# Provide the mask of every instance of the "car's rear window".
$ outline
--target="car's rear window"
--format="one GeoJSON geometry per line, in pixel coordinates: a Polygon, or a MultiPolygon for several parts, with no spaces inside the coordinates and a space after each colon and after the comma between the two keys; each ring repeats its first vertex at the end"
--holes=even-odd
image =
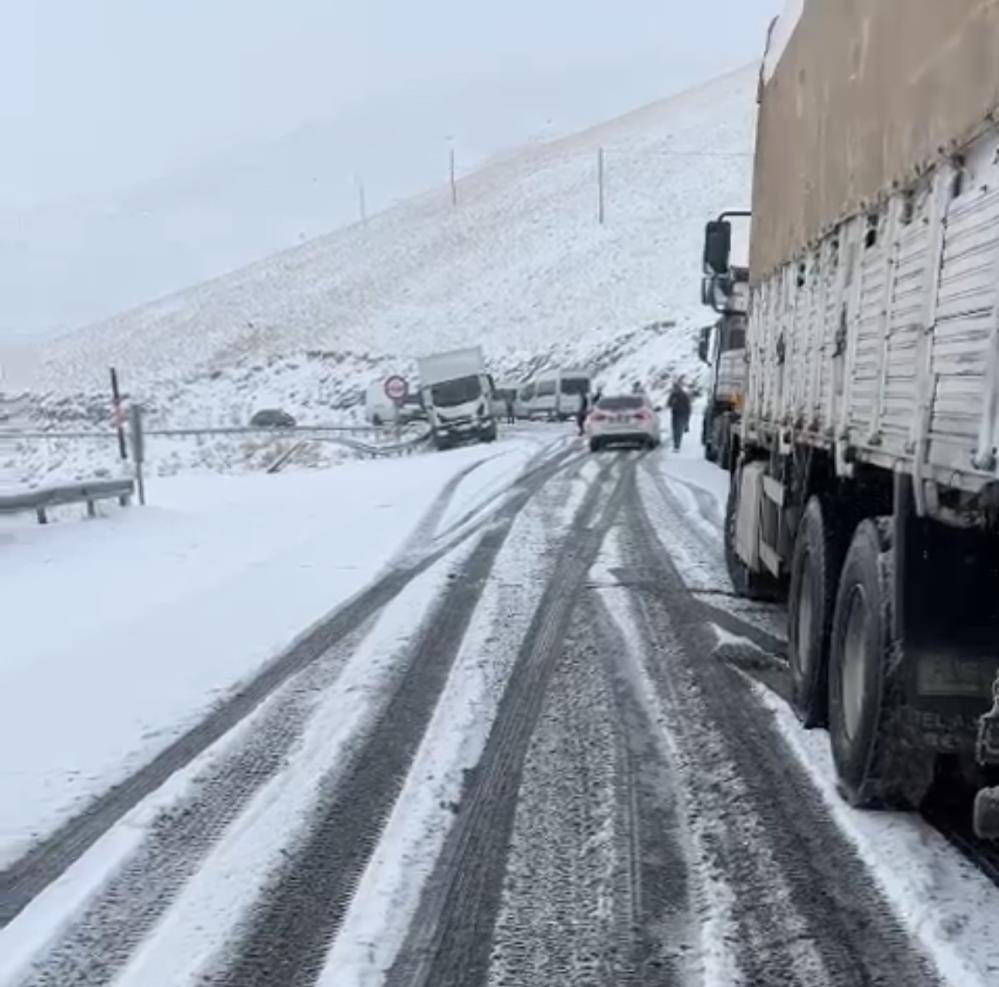
{"type": "Polygon", "coordinates": [[[600,410],[611,411],[637,410],[644,406],[644,400],[640,397],[622,396],[624,397],[610,397],[601,399],[597,406],[600,410]]]}

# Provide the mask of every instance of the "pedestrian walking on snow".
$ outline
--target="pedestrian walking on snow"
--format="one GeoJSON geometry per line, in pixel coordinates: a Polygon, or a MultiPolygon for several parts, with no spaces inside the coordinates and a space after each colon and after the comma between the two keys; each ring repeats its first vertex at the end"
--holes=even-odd
{"type": "Polygon", "coordinates": [[[506,408],[507,424],[515,424],[514,401],[514,396],[510,393],[505,394],[505,404],[506,408]]]}
{"type": "Polygon", "coordinates": [[[674,451],[680,450],[684,434],[688,431],[691,412],[691,400],[678,379],[674,384],[667,402],[667,406],[671,413],[672,430],[674,451]]]}
{"type": "Polygon", "coordinates": [[[587,395],[581,392],[579,399],[579,406],[576,415],[576,420],[579,437],[583,435],[585,423],[589,406],[587,395]]]}

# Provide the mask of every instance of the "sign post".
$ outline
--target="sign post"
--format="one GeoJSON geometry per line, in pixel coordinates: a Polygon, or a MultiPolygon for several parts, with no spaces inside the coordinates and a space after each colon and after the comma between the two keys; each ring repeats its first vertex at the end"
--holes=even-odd
{"type": "Polygon", "coordinates": [[[145,448],[145,441],[142,418],[142,408],[137,404],[132,404],[129,409],[130,428],[133,460],[135,468],[135,476],[140,505],[144,506],[146,502],[144,476],[145,448]]]}
{"type": "Polygon", "coordinates": [[[396,408],[395,424],[397,441],[401,431],[401,412],[409,392],[409,386],[407,380],[399,375],[391,375],[384,382],[384,392],[387,398],[395,404],[396,408]]]}
{"type": "Polygon", "coordinates": [[[125,415],[122,404],[116,367],[110,367],[110,376],[112,395],[112,416],[117,433],[120,459],[124,462],[128,458],[124,427],[125,423],[125,415]]]}

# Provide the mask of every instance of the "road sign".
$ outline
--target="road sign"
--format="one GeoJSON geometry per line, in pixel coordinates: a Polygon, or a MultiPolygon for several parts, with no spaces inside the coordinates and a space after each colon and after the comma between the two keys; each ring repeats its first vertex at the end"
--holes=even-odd
{"type": "Polygon", "coordinates": [[[409,391],[408,383],[405,378],[398,375],[394,375],[387,378],[384,383],[384,392],[389,399],[398,404],[403,403],[408,395],[409,391]]]}

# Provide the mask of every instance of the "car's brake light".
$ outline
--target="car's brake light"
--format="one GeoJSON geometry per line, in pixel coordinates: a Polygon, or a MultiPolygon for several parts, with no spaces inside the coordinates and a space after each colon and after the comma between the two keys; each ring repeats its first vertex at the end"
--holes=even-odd
{"type": "Polygon", "coordinates": [[[593,412],[591,416],[591,420],[597,422],[606,421],[608,417],[607,415],[601,412],[593,412]]]}
{"type": "Polygon", "coordinates": [[[646,410],[637,411],[634,417],[637,421],[647,422],[651,420],[650,414],[646,410]]]}

